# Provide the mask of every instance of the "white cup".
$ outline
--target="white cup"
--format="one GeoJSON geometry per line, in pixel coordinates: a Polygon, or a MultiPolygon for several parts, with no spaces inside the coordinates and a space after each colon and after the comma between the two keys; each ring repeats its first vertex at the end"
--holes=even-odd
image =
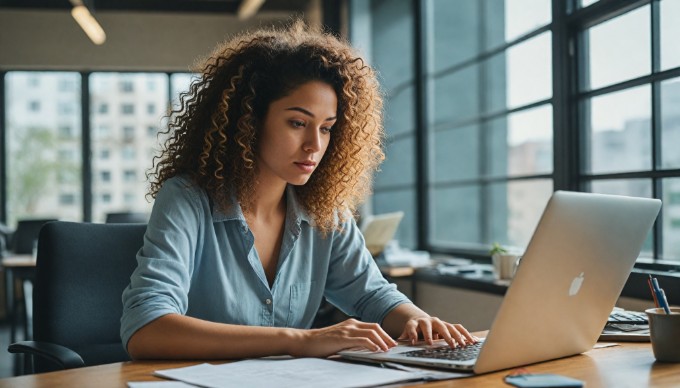
{"type": "Polygon", "coordinates": [[[507,280],[511,279],[514,275],[520,257],[518,254],[506,253],[496,253],[492,255],[492,261],[494,269],[494,274],[498,280],[507,280]]]}

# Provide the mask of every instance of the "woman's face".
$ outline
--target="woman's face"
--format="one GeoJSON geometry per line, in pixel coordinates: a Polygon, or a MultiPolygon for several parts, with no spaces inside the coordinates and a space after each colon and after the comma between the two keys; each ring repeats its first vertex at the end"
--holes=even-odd
{"type": "Polygon", "coordinates": [[[293,90],[290,94],[272,102],[268,108],[260,135],[257,157],[261,184],[266,182],[299,185],[305,184],[322,159],[329,143],[332,130],[337,114],[337,97],[333,88],[328,84],[318,81],[310,81],[293,90]]]}

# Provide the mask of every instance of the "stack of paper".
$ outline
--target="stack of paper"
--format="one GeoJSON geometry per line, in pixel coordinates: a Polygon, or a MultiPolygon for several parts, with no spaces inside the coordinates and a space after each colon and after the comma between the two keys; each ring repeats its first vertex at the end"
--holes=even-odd
{"type": "MultiPolygon", "coordinates": [[[[428,371],[426,376],[421,369],[408,368],[401,370],[371,366],[314,358],[297,358],[295,359],[256,359],[216,365],[206,363],[188,367],[155,371],[155,375],[182,382],[203,387],[248,387],[252,388],[265,387],[295,387],[299,388],[324,386],[328,388],[353,387],[361,387],[390,384],[400,382],[428,379],[439,379],[460,377],[456,373],[436,372],[430,376],[428,371]]],[[[133,386],[139,383],[129,383],[133,386]]]]}

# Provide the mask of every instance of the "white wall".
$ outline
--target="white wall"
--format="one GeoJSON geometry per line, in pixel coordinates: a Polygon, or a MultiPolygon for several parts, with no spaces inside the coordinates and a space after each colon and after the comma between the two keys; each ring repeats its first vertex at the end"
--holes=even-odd
{"type": "MultiPolygon", "coordinates": [[[[263,13],[246,22],[240,21],[234,16],[221,15],[168,13],[97,12],[95,16],[107,34],[107,41],[101,46],[94,45],[75,22],[68,11],[35,11],[1,10],[0,15],[0,69],[121,70],[176,71],[187,71],[198,57],[208,55],[217,43],[242,30],[287,21],[291,14],[284,13],[263,13]]],[[[309,11],[307,20],[311,23],[318,22],[317,12],[309,11]]]]}

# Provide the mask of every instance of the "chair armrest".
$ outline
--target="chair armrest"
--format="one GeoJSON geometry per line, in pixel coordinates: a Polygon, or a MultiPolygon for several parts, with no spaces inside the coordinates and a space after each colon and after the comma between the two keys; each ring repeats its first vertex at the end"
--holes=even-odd
{"type": "Polygon", "coordinates": [[[20,353],[40,356],[56,363],[64,369],[70,369],[86,366],[81,356],[74,351],[66,347],[54,343],[35,341],[20,341],[9,346],[7,350],[11,353],[20,353]]]}

